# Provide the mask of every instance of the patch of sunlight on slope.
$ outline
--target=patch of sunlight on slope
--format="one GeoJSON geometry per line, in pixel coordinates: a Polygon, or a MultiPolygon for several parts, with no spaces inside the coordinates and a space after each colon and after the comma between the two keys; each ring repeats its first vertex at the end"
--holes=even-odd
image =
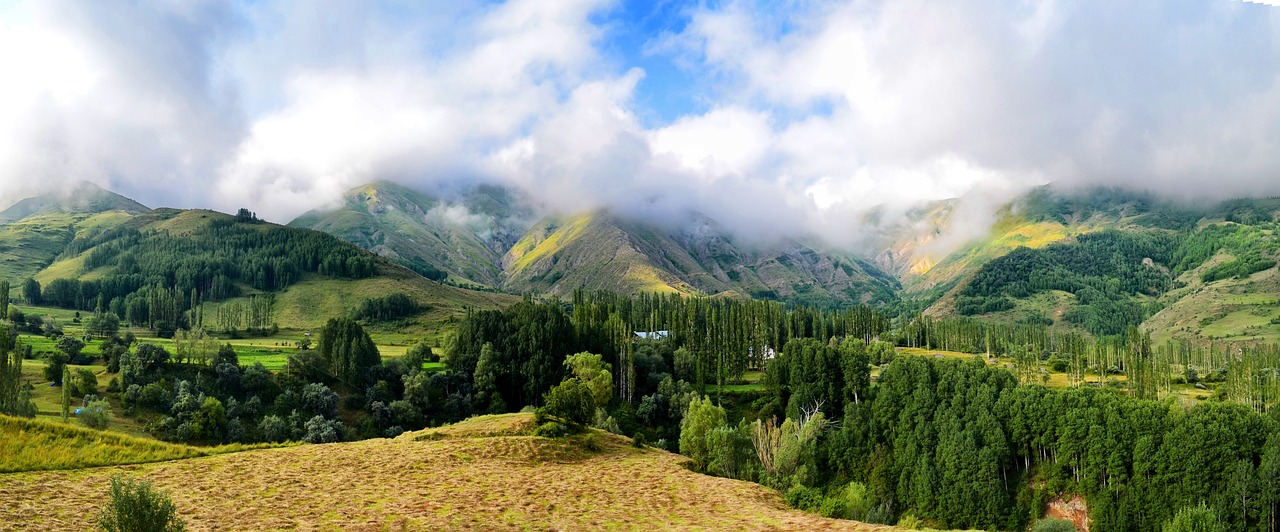
{"type": "Polygon", "coordinates": [[[279,445],[258,445],[246,446],[237,444],[206,448],[169,443],[112,432],[100,431],[55,421],[35,420],[0,415],[0,473],[79,469],[156,462],[205,456],[258,448],[275,447],[279,445]]]}
{"type": "Polygon", "coordinates": [[[580,236],[588,227],[595,217],[595,213],[586,213],[571,217],[540,241],[527,237],[518,242],[508,254],[515,259],[509,270],[509,275],[514,276],[542,258],[551,256],[557,253],[580,236]]]}

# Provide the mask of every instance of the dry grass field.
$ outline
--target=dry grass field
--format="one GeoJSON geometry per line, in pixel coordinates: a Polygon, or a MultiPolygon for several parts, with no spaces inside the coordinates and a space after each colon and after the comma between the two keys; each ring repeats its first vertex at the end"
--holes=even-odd
{"type": "Polygon", "coordinates": [[[406,434],[396,439],[258,450],[153,464],[53,472],[32,472],[0,475],[0,529],[91,530],[111,476],[120,472],[153,481],[156,486],[169,491],[190,530],[573,530],[596,529],[659,530],[894,530],[889,527],[826,519],[788,509],[776,493],[751,483],[705,476],[685,469],[683,457],[662,451],[631,448],[626,438],[599,433],[600,451],[588,451],[580,437],[550,439],[528,436],[532,415],[516,415],[481,417],[447,428],[406,434]]]}

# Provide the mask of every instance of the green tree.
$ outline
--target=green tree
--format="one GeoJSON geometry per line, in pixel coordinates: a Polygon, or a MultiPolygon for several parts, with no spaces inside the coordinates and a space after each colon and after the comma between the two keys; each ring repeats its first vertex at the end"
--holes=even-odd
{"type": "Polygon", "coordinates": [[[1226,526],[1218,518],[1215,512],[1202,503],[1198,506],[1184,507],[1169,521],[1162,526],[1162,532],[1226,532],[1226,526]]]}
{"type": "Polygon", "coordinates": [[[475,385],[477,404],[485,408],[490,413],[505,413],[506,405],[497,387],[497,381],[503,372],[499,357],[491,343],[486,343],[482,346],[473,377],[475,385]]]}
{"type": "Polygon", "coordinates": [[[322,329],[317,350],[328,365],[332,375],[344,383],[357,389],[362,389],[368,369],[381,363],[381,358],[377,348],[365,330],[352,318],[340,318],[330,319],[322,329]]]}
{"type": "Polygon", "coordinates": [[[583,352],[569,356],[564,363],[573,375],[590,389],[593,397],[595,407],[603,407],[607,405],[612,397],[613,393],[612,366],[604,361],[601,355],[583,352]]]}
{"type": "Polygon", "coordinates": [[[437,361],[438,357],[433,352],[432,348],[424,340],[416,343],[410,347],[402,358],[403,362],[410,372],[414,372],[421,371],[425,363],[437,361]]]}
{"type": "Polygon", "coordinates": [[[23,297],[27,304],[35,306],[42,304],[41,287],[40,283],[30,278],[25,280],[23,287],[23,297]]]}
{"type": "Polygon", "coordinates": [[[709,434],[715,429],[726,425],[726,413],[724,409],[714,404],[709,397],[693,399],[682,421],[679,440],[680,452],[692,460],[697,469],[705,471],[711,459],[711,454],[707,444],[709,434]]]}
{"type": "Polygon", "coordinates": [[[110,486],[107,503],[100,512],[98,523],[99,527],[108,532],[179,532],[185,530],[185,523],[177,514],[177,510],[167,493],[154,489],[149,481],[135,481],[118,474],[110,478],[110,486]]]}
{"type": "Polygon", "coordinates": [[[545,396],[545,405],[538,411],[543,415],[562,419],[568,423],[579,426],[585,426],[593,420],[595,410],[593,393],[586,385],[576,378],[570,378],[551,388],[545,396]]]}
{"type": "Polygon", "coordinates": [[[96,395],[91,394],[84,397],[83,409],[79,417],[81,423],[88,427],[100,430],[104,430],[108,427],[110,419],[110,406],[109,402],[103,399],[99,399],[96,395]]]}
{"type": "Polygon", "coordinates": [[[62,421],[67,422],[70,416],[71,400],[71,387],[68,382],[71,378],[70,368],[64,366],[63,371],[62,401],[61,405],[62,421]]]}
{"type": "Polygon", "coordinates": [[[14,348],[13,336],[10,327],[0,325],[0,413],[24,417],[34,417],[36,412],[35,406],[31,398],[31,387],[22,381],[23,355],[14,348]]]}
{"type": "Polygon", "coordinates": [[[75,360],[81,353],[85,346],[84,342],[71,336],[63,336],[56,342],[55,347],[67,355],[69,360],[75,360]]]}
{"type": "Polygon", "coordinates": [[[10,296],[11,290],[10,283],[8,280],[0,281],[0,316],[7,316],[10,303],[10,296]]]}
{"type": "Polygon", "coordinates": [[[46,364],[43,374],[46,379],[52,383],[59,386],[63,385],[64,370],[70,358],[64,353],[60,352],[51,352],[46,355],[46,364]]]}
{"type": "Polygon", "coordinates": [[[76,395],[85,396],[97,393],[98,382],[96,376],[93,371],[87,368],[80,368],[76,370],[76,376],[74,386],[76,395]]]}

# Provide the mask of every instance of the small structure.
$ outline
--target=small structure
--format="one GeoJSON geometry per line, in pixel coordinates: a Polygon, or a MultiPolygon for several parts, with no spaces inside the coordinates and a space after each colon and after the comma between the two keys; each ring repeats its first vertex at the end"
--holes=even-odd
{"type": "Polygon", "coordinates": [[[633,331],[637,340],[660,340],[665,339],[670,335],[669,331],[663,330],[659,331],[633,331]]]}

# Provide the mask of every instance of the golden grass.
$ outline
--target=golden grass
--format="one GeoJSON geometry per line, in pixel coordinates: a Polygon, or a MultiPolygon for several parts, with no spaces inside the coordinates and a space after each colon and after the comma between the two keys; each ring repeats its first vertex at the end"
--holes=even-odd
{"type": "Polygon", "coordinates": [[[587,452],[578,438],[548,439],[530,436],[477,437],[481,434],[519,432],[533,420],[528,415],[488,416],[436,431],[447,434],[441,439],[414,442],[412,436],[350,443],[271,449],[157,464],[67,472],[0,474],[0,529],[16,525],[46,529],[90,529],[111,475],[124,471],[170,491],[179,512],[192,530],[340,529],[345,530],[548,530],[620,529],[669,530],[894,530],[889,527],[826,519],[786,508],[777,493],[752,483],[704,476],[685,469],[684,457],[652,449],[633,449],[625,438],[598,433],[604,448],[599,452],[587,452]]]}
{"type": "Polygon", "coordinates": [[[280,447],[294,444],[235,444],[212,447],[198,447],[168,443],[111,431],[100,431],[58,421],[39,419],[27,419],[0,415],[0,473],[80,469],[107,466],[147,463],[230,453],[259,449],[280,447]]]}
{"type": "Polygon", "coordinates": [[[0,415],[0,472],[8,473],[22,471],[72,469],[110,465],[132,464],[204,456],[207,452],[197,448],[144,439],[117,433],[92,430],[58,422],[41,420],[31,420],[0,415]]]}

